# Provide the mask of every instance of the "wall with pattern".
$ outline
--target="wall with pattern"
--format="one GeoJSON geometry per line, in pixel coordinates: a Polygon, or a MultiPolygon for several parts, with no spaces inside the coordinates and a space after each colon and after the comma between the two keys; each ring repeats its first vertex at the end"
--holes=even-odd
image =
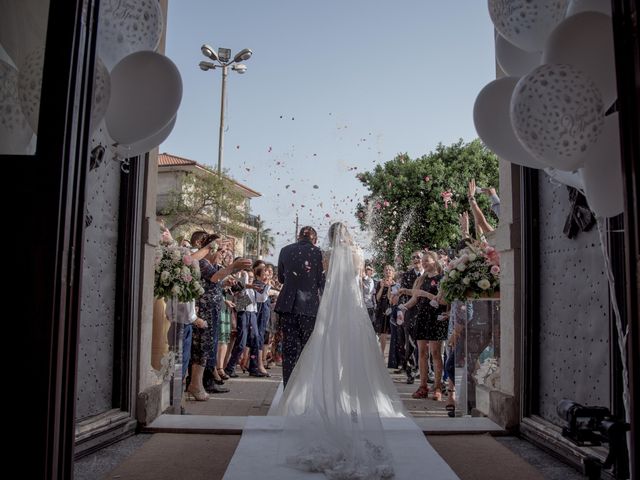
{"type": "Polygon", "coordinates": [[[82,296],[80,323],[77,387],[76,419],[80,420],[112,409],[114,317],[116,281],[119,203],[121,165],[107,149],[102,158],[92,158],[88,174],[83,257],[82,296]]]}
{"type": "Polygon", "coordinates": [[[610,377],[609,312],[608,289],[597,227],[588,232],[581,232],[571,240],[562,231],[570,209],[569,194],[565,186],[555,184],[547,175],[539,175],[540,201],[540,329],[539,386],[540,415],[554,424],[563,425],[555,412],[559,399],[568,398],[584,405],[594,405],[610,407],[610,377]]]}

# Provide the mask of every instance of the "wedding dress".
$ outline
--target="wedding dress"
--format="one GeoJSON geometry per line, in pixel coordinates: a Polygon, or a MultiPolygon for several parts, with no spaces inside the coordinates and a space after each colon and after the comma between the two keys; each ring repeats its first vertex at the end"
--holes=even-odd
{"type": "Polygon", "coordinates": [[[422,430],[406,412],[388,374],[362,298],[358,268],[363,262],[346,227],[339,222],[330,229],[329,263],[326,283],[316,319],[315,329],[307,343],[280,399],[277,394],[268,416],[247,416],[240,442],[225,472],[224,480],[244,480],[248,478],[259,478],[263,480],[313,480],[322,477],[332,480],[374,480],[424,478],[426,472],[439,480],[459,480],[457,476],[427,441],[422,430]]]}
{"type": "Polygon", "coordinates": [[[377,480],[392,478],[394,474],[392,458],[385,440],[382,417],[406,417],[406,412],[387,371],[362,297],[362,290],[359,284],[359,270],[362,260],[345,225],[337,222],[330,230],[329,267],[314,330],[297,363],[275,413],[284,418],[283,430],[279,444],[279,458],[290,467],[309,472],[323,472],[327,478],[343,480],[377,480]]]}

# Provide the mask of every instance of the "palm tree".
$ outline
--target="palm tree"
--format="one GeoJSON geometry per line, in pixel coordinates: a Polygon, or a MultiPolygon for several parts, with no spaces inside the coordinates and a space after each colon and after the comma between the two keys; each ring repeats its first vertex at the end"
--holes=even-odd
{"type": "Polygon", "coordinates": [[[268,255],[275,246],[275,239],[270,228],[265,228],[265,222],[258,218],[256,221],[256,225],[257,229],[255,233],[249,234],[247,237],[247,252],[254,254],[258,257],[268,255]]]}
{"type": "Polygon", "coordinates": [[[259,232],[260,238],[260,250],[259,255],[267,255],[270,253],[271,249],[275,248],[275,239],[270,228],[260,228],[259,232]]]}

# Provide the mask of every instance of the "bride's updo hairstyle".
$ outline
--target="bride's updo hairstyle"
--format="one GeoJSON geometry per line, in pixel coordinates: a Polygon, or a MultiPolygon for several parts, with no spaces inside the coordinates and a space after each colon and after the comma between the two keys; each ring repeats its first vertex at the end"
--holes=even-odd
{"type": "Polygon", "coordinates": [[[334,222],[330,227],[328,231],[328,236],[329,246],[334,246],[336,241],[341,242],[345,242],[350,243],[351,238],[347,228],[345,224],[341,222],[334,222]]]}

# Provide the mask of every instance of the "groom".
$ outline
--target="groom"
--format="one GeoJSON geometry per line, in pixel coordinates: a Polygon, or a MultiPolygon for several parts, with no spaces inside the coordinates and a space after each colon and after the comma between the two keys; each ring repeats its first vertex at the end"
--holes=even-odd
{"type": "Polygon", "coordinates": [[[278,263],[278,279],[283,285],[274,309],[280,316],[283,328],[283,381],[285,387],[300,355],[314,328],[321,292],[324,286],[325,277],[323,271],[322,254],[320,249],[315,246],[317,239],[317,233],[311,226],[305,226],[300,230],[297,242],[286,246],[280,252],[278,263]]]}

